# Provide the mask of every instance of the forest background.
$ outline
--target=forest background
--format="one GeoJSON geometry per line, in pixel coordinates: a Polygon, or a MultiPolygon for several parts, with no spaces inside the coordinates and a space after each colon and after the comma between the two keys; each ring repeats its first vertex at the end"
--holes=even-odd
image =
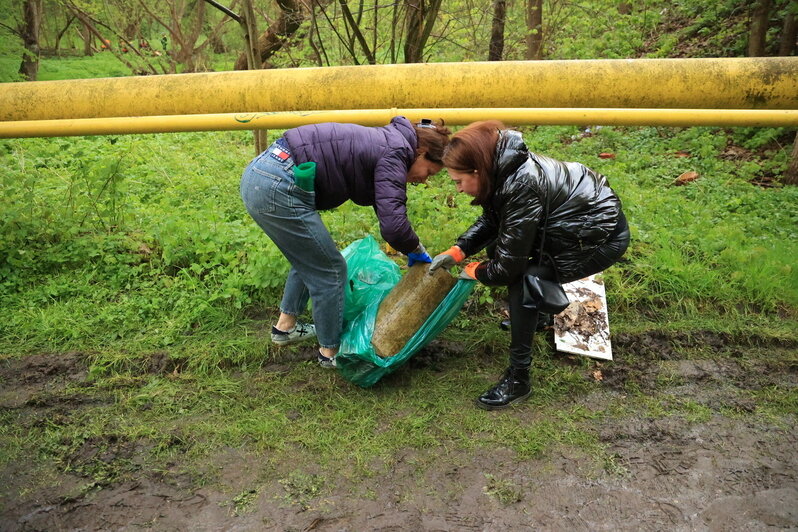
{"type": "MultiPolygon", "coordinates": [[[[7,367],[54,357],[85,366],[85,374],[4,402],[0,417],[0,463],[6,476],[19,462],[36,464],[2,490],[5,509],[61,475],[79,479],[74,492],[85,498],[144,473],[189,475],[194,485],[219,482],[236,511],[242,511],[277,478],[294,503],[302,505],[348,478],[368,479],[406,450],[440,446],[464,452],[497,445],[521,459],[544,456],[555,446],[572,446],[595,458],[608,474],[623,474],[624,467],[597,434],[597,423],[625,416],[678,417],[696,425],[716,416],[750,416],[793,427],[798,400],[796,386],[770,382],[733,392],[745,409],[678,396],[675,379],[658,365],[663,350],[685,358],[734,359],[754,372],[766,358],[768,371],[794,373],[798,332],[798,190],[795,186],[794,128],[677,128],[582,126],[521,127],[530,149],[564,160],[577,160],[605,174],[623,200],[634,238],[629,252],[605,277],[618,364],[558,356],[545,335],[538,335],[533,373],[535,392],[526,415],[487,418],[469,403],[501,373],[509,339],[499,328],[501,291],[481,286],[433,349],[371,390],[361,390],[304,362],[302,350],[272,348],[267,329],[276,312],[288,264],[248,217],[238,197],[238,178],[253,153],[251,133],[229,132],[0,140],[0,359],[7,367]],[[201,462],[228,447],[269,457],[252,485],[227,484],[201,462]],[[568,402],[608,386],[636,402],[613,400],[591,410],[568,402]],[[139,459],[102,460],[101,453],[86,455],[87,446],[105,449],[134,446],[139,459]],[[641,366],[656,371],[653,381],[640,374],[641,366]],[[323,465],[309,476],[303,462],[323,465]]],[[[259,69],[411,62],[795,55],[795,3],[787,1],[698,0],[625,2],[616,0],[404,0],[393,3],[317,0],[233,1],[226,7],[244,15],[239,23],[207,1],[0,0],[0,82],[177,73],[247,68],[247,35],[258,35],[259,69]]],[[[409,189],[409,215],[431,253],[446,249],[478,214],[441,173],[426,186],[409,189]]],[[[341,248],[369,233],[380,238],[372,211],[346,204],[322,215],[341,248]]],[[[15,373],[5,372],[3,385],[9,388],[15,373]]]]}

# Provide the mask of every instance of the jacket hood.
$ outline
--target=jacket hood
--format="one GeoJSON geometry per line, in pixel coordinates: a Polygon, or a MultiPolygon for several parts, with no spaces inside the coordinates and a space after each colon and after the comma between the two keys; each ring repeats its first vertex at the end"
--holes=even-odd
{"type": "Polygon", "coordinates": [[[418,144],[417,137],[415,129],[408,119],[403,116],[396,116],[391,120],[390,125],[394,126],[397,130],[407,141],[415,152],[418,144]]]}
{"type": "Polygon", "coordinates": [[[499,134],[494,160],[495,189],[498,189],[507,177],[515,173],[521,165],[528,160],[529,152],[520,132],[509,130],[501,130],[499,134]]]}

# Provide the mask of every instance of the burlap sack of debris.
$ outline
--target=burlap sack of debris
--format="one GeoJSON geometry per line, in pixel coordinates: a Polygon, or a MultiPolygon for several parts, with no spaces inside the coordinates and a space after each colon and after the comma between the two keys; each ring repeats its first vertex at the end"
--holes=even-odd
{"type": "Polygon", "coordinates": [[[449,272],[442,268],[429,275],[429,264],[418,263],[411,267],[380,305],[372,338],[372,343],[378,355],[384,358],[391,357],[400,352],[407,342],[420,328],[456,284],[456,280],[449,272]]]}

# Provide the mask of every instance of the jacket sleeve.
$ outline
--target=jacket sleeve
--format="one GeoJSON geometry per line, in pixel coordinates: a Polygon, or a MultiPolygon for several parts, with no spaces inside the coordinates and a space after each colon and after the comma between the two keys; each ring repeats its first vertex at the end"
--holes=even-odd
{"type": "Polygon", "coordinates": [[[477,280],[487,285],[509,285],[518,280],[526,269],[530,256],[532,256],[542,212],[542,204],[537,192],[528,182],[519,182],[519,184],[506,192],[506,196],[499,213],[499,227],[494,259],[482,263],[476,270],[477,280]]]}
{"type": "Polygon", "coordinates": [[[458,238],[456,245],[462,249],[466,256],[471,256],[483,249],[496,239],[498,229],[496,225],[488,214],[484,213],[472,224],[472,226],[458,238]]]}
{"type": "Polygon", "coordinates": [[[407,216],[406,178],[407,174],[406,164],[399,151],[387,154],[376,163],[374,175],[374,190],[375,196],[374,209],[379,222],[382,238],[397,250],[405,254],[413,252],[419,246],[419,238],[413,230],[407,216]]]}

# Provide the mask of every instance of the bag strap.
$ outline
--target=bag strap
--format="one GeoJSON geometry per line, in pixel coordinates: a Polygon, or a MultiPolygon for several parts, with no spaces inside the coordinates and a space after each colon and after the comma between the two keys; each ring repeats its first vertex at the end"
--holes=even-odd
{"type": "MultiPolygon", "coordinates": [[[[549,221],[549,212],[550,206],[548,190],[546,190],[546,199],[544,203],[545,207],[544,214],[544,221],[542,230],[541,235],[539,255],[538,266],[542,266],[543,256],[544,253],[545,237],[549,221]]],[[[560,284],[559,280],[559,276],[556,267],[552,261],[551,267],[554,272],[555,279],[558,284],[560,284]]]]}
{"type": "Polygon", "coordinates": [[[539,254],[538,257],[538,266],[542,265],[544,245],[545,243],[545,236],[548,224],[549,198],[547,190],[546,193],[546,199],[544,203],[544,215],[543,219],[544,221],[541,234],[539,254]]]}

